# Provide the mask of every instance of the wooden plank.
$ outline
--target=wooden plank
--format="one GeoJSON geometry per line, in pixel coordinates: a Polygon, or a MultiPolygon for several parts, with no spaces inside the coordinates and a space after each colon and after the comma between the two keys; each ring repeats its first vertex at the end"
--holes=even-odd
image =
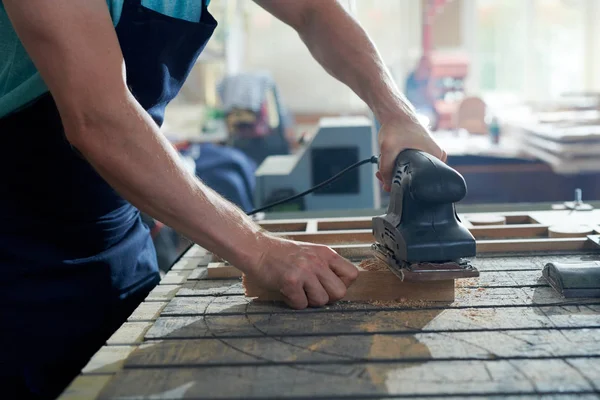
{"type": "Polygon", "coordinates": [[[546,225],[538,224],[522,224],[516,225],[487,226],[479,226],[469,229],[476,239],[486,239],[491,238],[498,239],[519,238],[548,237],[548,228],[546,225]]]}
{"type": "MultiPolygon", "coordinates": [[[[547,239],[523,239],[501,240],[477,240],[477,254],[482,255],[506,253],[522,253],[545,252],[553,253],[560,252],[575,252],[589,250],[594,250],[598,247],[586,238],[551,238],[547,239]]],[[[344,257],[353,259],[372,256],[371,242],[362,244],[354,244],[332,245],[330,247],[344,257]]]]}
{"type": "MultiPolygon", "coordinates": [[[[308,218],[269,220],[258,222],[265,229],[272,232],[299,232],[306,231],[306,224],[312,221],[317,221],[319,226],[319,231],[360,230],[371,229],[373,216],[365,216],[361,217],[316,218],[308,218]]],[[[538,224],[537,220],[528,213],[516,212],[498,212],[492,214],[504,217],[505,223],[509,225],[526,224],[538,224]]],[[[467,223],[469,218],[473,218],[491,213],[465,213],[458,216],[467,223]]]]}
{"type": "MultiPolygon", "coordinates": [[[[361,217],[316,218],[309,219],[303,218],[294,219],[266,220],[259,223],[264,229],[274,232],[300,232],[306,230],[306,224],[312,221],[318,221],[319,231],[354,230],[367,229],[371,229],[373,216],[365,216],[361,217]]],[[[530,215],[532,213],[514,212],[498,212],[492,214],[504,217],[505,223],[509,225],[520,224],[538,224],[538,221],[530,215]]],[[[491,213],[465,213],[459,214],[459,218],[467,222],[469,218],[491,213]]]]}
{"type": "Polygon", "coordinates": [[[167,301],[173,298],[177,292],[181,287],[181,285],[174,285],[160,284],[153,289],[149,294],[145,300],[146,301],[167,301]]]}
{"type": "MultiPolygon", "coordinates": [[[[199,259],[200,259],[206,256],[201,256],[203,257],[188,257],[182,258],[176,263],[175,263],[171,269],[171,271],[189,270],[193,270],[194,269],[200,264],[199,259]]],[[[210,258],[212,257],[208,257],[206,258],[210,258]]]]}
{"type": "Polygon", "coordinates": [[[477,241],[477,254],[496,253],[526,252],[555,251],[577,251],[589,249],[594,249],[595,245],[586,238],[555,238],[551,239],[529,239],[507,240],[491,240],[477,241]]]}
{"type": "Polygon", "coordinates": [[[338,230],[368,229],[371,229],[372,225],[372,217],[364,217],[351,220],[319,220],[319,228],[321,231],[338,230]]]}
{"type": "Polygon", "coordinates": [[[123,346],[105,346],[98,350],[88,363],[82,370],[82,374],[113,374],[121,370],[124,363],[137,347],[134,345],[125,345],[123,346]]]}
{"type": "Polygon", "coordinates": [[[373,216],[367,216],[365,217],[349,217],[327,218],[290,219],[270,220],[261,221],[259,224],[265,229],[272,232],[298,232],[306,230],[306,224],[312,221],[318,221],[320,231],[330,230],[366,229],[371,227],[373,216]]]}
{"type": "Polygon", "coordinates": [[[59,396],[58,400],[82,400],[97,399],[103,389],[113,377],[113,374],[105,374],[103,375],[80,375],[75,378],[63,393],[59,396]]]}
{"type": "Polygon", "coordinates": [[[289,239],[310,243],[327,244],[350,243],[370,243],[374,241],[371,229],[361,229],[359,230],[320,231],[318,232],[292,232],[276,233],[276,235],[284,236],[289,239]]]}
{"type": "MultiPolygon", "coordinates": [[[[400,280],[390,271],[359,271],[357,279],[348,289],[346,295],[342,300],[349,301],[377,300],[382,301],[391,301],[401,299],[430,301],[443,302],[450,302],[454,301],[454,280],[450,280],[430,282],[404,282],[400,280]]],[[[282,301],[283,297],[280,292],[265,290],[245,275],[244,279],[245,295],[258,301],[282,301]]]]}
{"type": "Polygon", "coordinates": [[[485,221],[487,216],[492,216],[495,218],[501,217],[502,221],[495,225],[512,225],[535,224],[539,224],[539,222],[535,219],[528,213],[514,212],[501,212],[489,213],[483,212],[481,213],[473,213],[459,214],[459,219],[468,221],[471,219],[478,221],[488,222],[490,221],[485,221]]]}
{"type": "Polygon", "coordinates": [[[376,309],[346,313],[286,313],[235,315],[182,316],[177,317],[161,316],[146,333],[145,340],[166,340],[215,338],[263,337],[267,335],[280,338],[300,336],[370,336],[382,334],[395,335],[414,333],[476,332],[492,330],[503,332],[522,330],[558,329],[563,330],[582,328],[600,328],[600,305],[593,306],[550,306],[519,308],[510,308],[494,307],[485,309],[465,308],[436,309],[422,308],[388,310],[376,309]]]}
{"type": "Polygon", "coordinates": [[[106,342],[107,345],[129,345],[141,343],[147,330],[152,326],[152,322],[141,322],[138,321],[134,322],[126,322],[116,331],[113,334],[106,342]]]}
{"type": "MultiPolygon", "coordinates": [[[[374,240],[372,229],[356,229],[350,230],[327,231],[323,230],[317,231],[289,232],[279,234],[293,240],[295,240],[312,243],[326,244],[355,243],[372,243],[374,240]]],[[[539,224],[526,224],[524,225],[479,226],[468,229],[476,239],[500,238],[504,239],[515,238],[548,237],[548,226],[539,224]]],[[[319,226],[323,225],[319,221],[319,226]]]]}
{"type": "Polygon", "coordinates": [[[156,320],[159,316],[162,309],[166,306],[167,302],[160,302],[144,302],[140,303],[133,313],[129,316],[128,321],[130,322],[143,321],[147,321],[156,320]]]}
{"type": "MultiPolygon", "coordinates": [[[[358,360],[348,365],[334,365],[317,368],[309,366],[284,367],[278,366],[218,367],[194,368],[127,369],[116,375],[102,393],[102,398],[136,397],[155,398],[236,399],[241,395],[246,399],[265,398],[292,399],[343,399],[343,395],[352,398],[390,398],[394,396],[413,397],[429,395],[465,397],[470,395],[527,394],[537,396],[548,394],[564,395],[577,392],[592,394],[597,390],[600,379],[600,370],[596,367],[586,369],[577,367],[579,358],[542,360],[434,361],[414,363],[386,363],[376,364],[362,363],[358,360]]],[[[375,346],[371,351],[383,353],[387,350],[375,346]]]]}
{"type": "MultiPolygon", "coordinates": [[[[187,282],[195,280],[208,279],[208,266],[200,266],[193,270],[192,270],[190,274],[188,275],[187,282]]],[[[224,263],[215,263],[218,264],[223,264],[224,266],[224,263]]]]}
{"type": "Polygon", "coordinates": [[[305,231],[308,220],[304,219],[305,220],[268,220],[259,222],[259,225],[266,230],[272,232],[294,232],[305,231]]]}
{"type": "Polygon", "coordinates": [[[187,278],[191,272],[191,270],[188,269],[184,270],[171,270],[165,274],[161,280],[160,285],[176,285],[181,284],[186,282],[187,278]]]}
{"type": "Polygon", "coordinates": [[[203,248],[196,244],[194,244],[189,250],[185,252],[185,253],[182,257],[182,259],[187,258],[201,258],[205,256],[208,252],[207,250],[203,248]]]}
{"type": "MultiPolygon", "coordinates": [[[[477,240],[477,252],[479,255],[495,253],[516,253],[539,252],[574,252],[588,250],[592,250],[597,247],[586,238],[543,238],[538,239],[523,239],[501,240],[477,240]]],[[[330,244],[330,247],[344,257],[353,259],[372,256],[371,244],[374,242],[373,237],[369,243],[349,244],[330,244]]]]}

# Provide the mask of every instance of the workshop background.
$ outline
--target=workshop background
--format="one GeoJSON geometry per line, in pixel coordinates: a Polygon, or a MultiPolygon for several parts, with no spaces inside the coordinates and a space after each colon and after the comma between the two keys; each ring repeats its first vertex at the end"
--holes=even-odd
{"type": "MultiPolygon", "coordinates": [[[[448,163],[465,177],[469,190],[463,204],[497,204],[557,202],[576,200],[591,201],[600,199],[599,173],[600,127],[600,49],[600,2],[593,0],[345,0],[340,2],[364,27],[377,46],[399,87],[404,91],[421,58],[426,56],[430,65],[426,89],[432,100],[430,106],[414,105],[449,155],[448,163]]],[[[211,2],[210,9],[220,23],[214,36],[198,61],[180,95],[169,105],[163,129],[198,176],[220,193],[248,211],[301,192],[321,182],[355,162],[377,154],[377,122],[364,103],[352,91],[326,73],[312,57],[295,32],[249,0],[222,0],[211,2]]],[[[351,171],[336,182],[302,198],[273,208],[270,212],[321,212],[384,209],[388,200],[374,176],[375,164],[351,171]]]]}

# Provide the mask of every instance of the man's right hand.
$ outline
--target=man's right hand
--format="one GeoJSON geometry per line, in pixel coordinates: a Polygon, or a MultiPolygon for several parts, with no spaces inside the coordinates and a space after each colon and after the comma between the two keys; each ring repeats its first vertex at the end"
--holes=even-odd
{"type": "Polygon", "coordinates": [[[292,308],[299,309],[322,306],[341,299],[346,295],[347,288],[354,282],[358,275],[358,268],[327,246],[298,242],[263,234],[264,236],[259,242],[261,247],[262,255],[257,265],[248,267],[246,274],[253,277],[263,288],[279,291],[284,297],[286,303],[292,308]]]}
{"type": "Polygon", "coordinates": [[[427,128],[410,118],[403,116],[399,118],[382,123],[379,133],[380,157],[380,169],[375,175],[383,185],[384,190],[388,192],[391,191],[392,179],[395,171],[396,159],[399,153],[407,149],[421,150],[438,158],[445,163],[447,159],[447,154],[434,139],[427,128]]]}

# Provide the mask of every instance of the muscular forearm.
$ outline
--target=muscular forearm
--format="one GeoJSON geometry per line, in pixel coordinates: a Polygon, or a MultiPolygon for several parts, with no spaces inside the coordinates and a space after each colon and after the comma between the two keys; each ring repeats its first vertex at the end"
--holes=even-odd
{"type": "Polygon", "coordinates": [[[204,247],[209,249],[243,269],[247,265],[255,265],[261,257],[257,243],[261,236],[257,226],[241,211],[208,188],[182,166],[178,155],[147,114],[129,95],[124,94],[121,102],[103,102],[96,97],[95,108],[83,117],[65,116],[67,137],[82,153],[107,182],[112,186],[126,199],[143,211],[160,220],[204,247]],[[86,121],[82,123],[69,123],[69,121],[86,121]]]}
{"type": "Polygon", "coordinates": [[[375,46],[361,26],[335,1],[324,1],[307,12],[302,24],[298,25],[296,29],[313,56],[331,75],[347,85],[368,105],[379,121],[384,122],[390,119],[407,118],[414,120],[415,116],[413,108],[394,83],[375,46]]]}

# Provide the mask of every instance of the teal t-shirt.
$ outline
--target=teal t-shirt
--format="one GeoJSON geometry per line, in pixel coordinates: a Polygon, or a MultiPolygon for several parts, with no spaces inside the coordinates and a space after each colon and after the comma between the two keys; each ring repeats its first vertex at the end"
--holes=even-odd
{"type": "MultiPolygon", "coordinates": [[[[2,1],[0,0],[0,118],[26,105],[48,91],[36,68],[19,40],[5,11],[2,1]]],[[[200,20],[203,2],[208,4],[210,0],[142,0],[142,5],[155,11],[171,17],[196,22],[200,20]]],[[[115,27],[119,21],[124,1],[130,0],[106,0],[115,27]]]]}

